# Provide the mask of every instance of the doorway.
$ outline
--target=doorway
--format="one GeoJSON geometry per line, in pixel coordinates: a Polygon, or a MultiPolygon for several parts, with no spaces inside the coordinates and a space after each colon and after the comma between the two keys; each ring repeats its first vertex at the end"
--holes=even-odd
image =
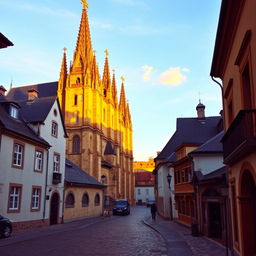
{"type": "Polygon", "coordinates": [[[51,198],[50,207],[50,225],[53,225],[58,223],[59,207],[59,197],[58,193],[54,192],[51,198]]]}
{"type": "Polygon", "coordinates": [[[241,181],[241,204],[240,202],[241,207],[242,227],[242,231],[243,255],[256,255],[256,189],[254,179],[252,175],[249,170],[248,172],[247,170],[243,173],[241,181]]]}
{"type": "Polygon", "coordinates": [[[209,237],[221,239],[222,237],[222,227],[221,214],[221,210],[220,203],[216,202],[209,202],[208,205],[208,231],[209,237]]]}

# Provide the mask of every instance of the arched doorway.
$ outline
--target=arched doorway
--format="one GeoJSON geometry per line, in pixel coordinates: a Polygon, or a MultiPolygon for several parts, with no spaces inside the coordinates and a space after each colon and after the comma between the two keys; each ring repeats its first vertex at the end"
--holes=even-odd
{"type": "Polygon", "coordinates": [[[59,207],[59,196],[57,192],[53,193],[53,194],[51,198],[50,207],[50,225],[53,225],[58,223],[59,207]]]}
{"type": "Polygon", "coordinates": [[[241,193],[240,202],[242,222],[242,235],[243,251],[243,255],[256,255],[256,191],[255,182],[253,177],[250,171],[246,170],[243,174],[241,180],[241,193]]]}

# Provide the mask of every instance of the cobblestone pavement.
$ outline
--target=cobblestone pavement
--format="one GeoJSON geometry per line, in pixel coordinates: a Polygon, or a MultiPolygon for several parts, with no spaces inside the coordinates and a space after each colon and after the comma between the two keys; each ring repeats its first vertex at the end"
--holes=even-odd
{"type": "Polygon", "coordinates": [[[0,256],[23,256],[28,255],[45,256],[78,256],[82,255],[91,256],[122,256],[135,256],[139,255],[148,256],[167,256],[167,251],[166,244],[161,235],[145,225],[142,221],[149,213],[149,209],[145,207],[136,207],[132,209],[130,216],[113,216],[104,219],[98,218],[87,219],[79,221],[32,230],[19,232],[13,235],[9,239],[0,239],[0,256]]]}
{"type": "Polygon", "coordinates": [[[145,218],[144,220],[145,224],[150,226],[153,229],[160,233],[165,240],[167,244],[168,250],[167,254],[173,256],[188,256],[192,255],[197,256],[226,256],[226,248],[211,240],[205,237],[195,237],[191,236],[191,232],[189,228],[174,222],[167,220],[162,219],[158,215],[156,221],[152,221],[151,218],[145,218]]]}

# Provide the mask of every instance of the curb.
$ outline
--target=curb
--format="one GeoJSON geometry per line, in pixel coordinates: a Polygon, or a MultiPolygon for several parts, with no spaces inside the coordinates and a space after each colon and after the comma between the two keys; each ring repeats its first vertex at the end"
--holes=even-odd
{"type": "MultiPolygon", "coordinates": [[[[166,255],[169,255],[169,251],[168,242],[164,235],[155,227],[150,224],[144,219],[142,221],[144,224],[145,225],[147,226],[159,234],[160,234],[160,235],[163,239],[165,243],[166,247],[166,255]]],[[[149,216],[148,220],[150,218],[149,216]]]]}

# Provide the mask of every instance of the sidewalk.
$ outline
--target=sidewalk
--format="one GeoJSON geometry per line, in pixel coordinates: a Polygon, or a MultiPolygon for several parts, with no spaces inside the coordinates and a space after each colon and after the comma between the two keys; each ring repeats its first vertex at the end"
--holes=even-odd
{"type": "Polygon", "coordinates": [[[165,220],[159,216],[157,216],[156,221],[152,221],[150,217],[147,217],[143,220],[145,224],[160,233],[165,240],[167,245],[168,255],[173,256],[226,256],[226,249],[222,246],[211,240],[205,237],[195,237],[191,236],[191,230],[188,228],[175,222],[169,220],[165,220]]]}

